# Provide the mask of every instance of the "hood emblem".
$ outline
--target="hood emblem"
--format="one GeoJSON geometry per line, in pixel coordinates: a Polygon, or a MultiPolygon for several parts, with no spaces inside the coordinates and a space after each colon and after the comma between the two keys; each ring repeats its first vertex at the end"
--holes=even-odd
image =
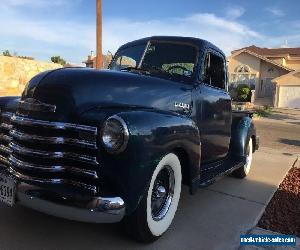
{"type": "Polygon", "coordinates": [[[19,109],[26,111],[41,112],[48,112],[53,113],[56,111],[56,107],[55,105],[47,104],[33,98],[28,98],[19,102],[19,109]]]}

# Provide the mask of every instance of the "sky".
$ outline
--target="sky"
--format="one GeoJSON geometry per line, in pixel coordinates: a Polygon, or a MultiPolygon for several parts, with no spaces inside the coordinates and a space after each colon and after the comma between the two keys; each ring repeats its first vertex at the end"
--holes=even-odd
{"type": "MultiPolygon", "coordinates": [[[[242,0],[238,1],[230,0],[153,0],[149,1],[133,0],[103,0],[103,54],[110,50],[113,54],[124,43],[147,36],[158,35],[174,35],[198,37],[209,41],[217,45],[227,54],[236,49],[254,44],[258,46],[272,48],[287,45],[291,47],[300,47],[300,0],[242,0]]],[[[23,56],[31,56],[38,60],[50,61],[51,56],[60,55],[71,63],[78,64],[82,63],[96,46],[96,0],[3,0],[0,6],[0,51],[9,50],[23,56]]]]}

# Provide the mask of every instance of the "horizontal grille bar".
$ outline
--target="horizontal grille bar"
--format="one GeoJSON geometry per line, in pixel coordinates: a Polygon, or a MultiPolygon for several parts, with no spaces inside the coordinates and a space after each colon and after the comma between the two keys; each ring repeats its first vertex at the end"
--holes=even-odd
{"type": "Polygon", "coordinates": [[[71,123],[51,122],[39,120],[35,120],[23,117],[13,115],[11,118],[11,122],[15,124],[27,126],[36,127],[40,127],[49,129],[64,130],[68,130],[80,132],[90,132],[96,136],[97,134],[97,128],[83,125],[71,124],[71,123]]]}
{"type": "Polygon", "coordinates": [[[47,166],[29,163],[18,159],[13,156],[9,156],[9,162],[12,166],[25,170],[34,171],[42,173],[68,173],[77,174],[94,179],[98,179],[98,176],[96,171],[83,169],[75,167],[63,166],[47,166]]]}
{"type": "MultiPolygon", "coordinates": [[[[12,130],[11,129],[10,134],[13,138],[23,141],[31,143],[35,143],[52,144],[76,146],[87,148],[95,149],[97,148],[96,143],[97,142],[90,142],[83,140],[61,137],[50,137],[33,135],[24,133],[17,130],[12,130]]],[[[0,138],[1,140],[1,135],[0,138]]]]}
{"type": "Polygon", "coordinates": [[[12,129],[14,127],[12,125],[4,123],[3,122],[0,126],[1,129],[8,130],[8,131],[12,129]]]}
{"type": "Polygon", "coordinates": [[[98,163],[96,157],[89,156],[76,154],[77,153],[65,152],[57,152],[43,151],[29,148],[21,146],[14,142],[9,143],[9,147],[12,151],[14,153],[20,154],[20,155],[37,157],[42,158],[64,159],[68,159],[72,160],[79,161],[95,165],[99,164],[98,163]]]}
{"type": "Polygon", "coordinates": [[[12,150],[10,148],[3,145],[0,145],[0,152],[6,154],[11,154],[12,152],[12,150]]]}
{"type": "Polygon", "coordinates": [[[9,112],[3,112],[1,115],[2,117],[10,119],[13,115],[13,113],[9,112]]]}
{"type": "Polygon", "coordinates": [[[0,157],[0,163],[5,165],[6,167],[9,163],[9,162],[7,158],[2,156],[1,154],[0,157]]]}
{"type": "Polygon", "coordinates": [[[6,112],[0,114],[0,165],[6,168],[13,175],[19,179],[40,185],[49,184],[57,184],[72,185],[78,188],[84,189],[95,194],[99,188],[99,178],[98,174],[99,164],[97,160],[97,128],[89,126],[67,123],[36,120],[6,112]]]}
{"type": "Polygon", "coordinates": [[[20,179],[24,180],[38,183],[43,184],[64,184],[76,186],[80,188],[88,189],[94,193],[98,192],[97,191],[97,187],[80,182],[75,181],[66,179],[54,178],[53,179],[45,178],[32,177],[32,176],[25,175],[17,171],[10,167],[9,166],[8,170],[12,175],[20,179]]]}
{"type": "Polygon", "coordinates": [[[0,134],[0,141],[2,141],[8,143],[12,141],[12,137],[4,134],[0,134]]]}

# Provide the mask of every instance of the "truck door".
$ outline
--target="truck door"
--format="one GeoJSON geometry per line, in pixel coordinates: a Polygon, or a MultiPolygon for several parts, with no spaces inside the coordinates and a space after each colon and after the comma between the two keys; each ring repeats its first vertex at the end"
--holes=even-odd
{"type": "Polygon", "coordinates": [[[223,55],[212,50],[208,50],[206,53],[204,62],[201,71],[201,78],[199,86],[195,89],[194,98],[194,102],[196,106],[196,122],[200,130],[202,147],[202,163],[210,163],[225,158],[229,150],[230,139],[231,135],[231,98],[227,91],[227,73],[225,59],[223,55]]]}

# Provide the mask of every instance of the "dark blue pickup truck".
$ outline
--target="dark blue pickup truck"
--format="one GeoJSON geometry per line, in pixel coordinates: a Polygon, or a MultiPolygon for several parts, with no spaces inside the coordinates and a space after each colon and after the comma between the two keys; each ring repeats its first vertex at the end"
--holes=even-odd
{"type": "Polygon", "coordinates": [[[191,194],[213,182],[220,176],[231,174],[242,179],[249,173],[253,152],[258,149],[259,142],[250,112],[232,112],[231,99],[228,93],[228,79],[225,55],[217,47],[206,41],[194,38],[172,37],[152,37],[135,41],[124,45],[117,51],[107,71],[79,68],[66,68],[42,73],[32,79],[27,85],[21,97],[0,97],[1,118],[0,151],[0,200],[10,206],[17,204],[29,207],[48,214],[73,220],[95,223],[109,223],[123,221],[130,229],[130,233],[140,241],[151,242],[161,236],[169,227],[175,215],[180,197],[182,184],[187,185],[191,194]]]}

